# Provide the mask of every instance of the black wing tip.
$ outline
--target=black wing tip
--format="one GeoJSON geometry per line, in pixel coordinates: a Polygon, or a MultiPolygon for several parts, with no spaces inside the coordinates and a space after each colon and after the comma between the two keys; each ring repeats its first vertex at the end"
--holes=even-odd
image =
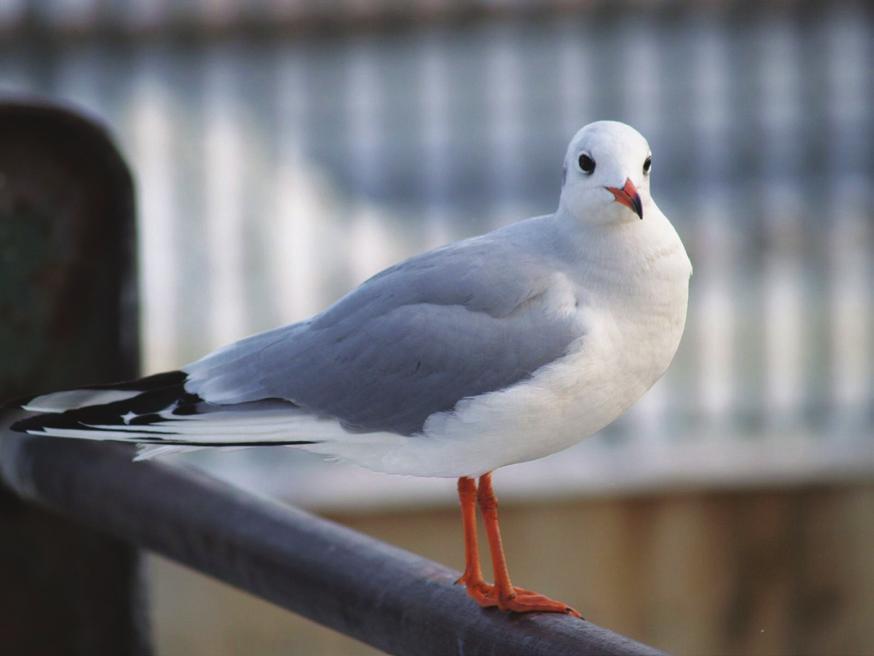
{"type": "MultiPolygon", "coordinates": [[[[161,373],[135,380],[109,384],[89,385],[79,389],[98,390],[113,390],[139,392],[136,396],[128,399],[53,413],[40,413],[16,421],[8,428],[16,432],[34,434],[46,434],[46,429],[63,429],[84,430],[94,434],[95,438],[112,442],[136,443],[145,446],[244,447],[267,446],[296,446],[318,444],[318,441],[308,440],[266,441],[254,439],[243,439],[235,441],[201,441],[189,440],[173,433],[135,434],[135,429],[129,438],[105,435],[113,432],[113,426],[158,425],[167,418],[161,414],[169,410],[176,416],[199,414],[202,398],[185,390],[184,384],[187,379],[187,373],[181,370],[161,373]],[[128,412],[133,412],[136,416],[126,419],[128,412]]],[[[13,407],[21,407],[41,395],[36,395],[15,400],[13,407]]]]}
{"type": "Polygon", "coordinates": [[[82,428],[81,424],[77,421],[68,416],[64,416],[65,413],[57,414],[40,414],[16,421],[10,426],[10,430],[22,433],[39,432],[46,428],[82,428]]]}
{"type": "Polygon", "coordinates": [[[23,420],[20,420],[13,423],[9,426],[9,430],[15,432],[24,433],[28,433],[27,423],[27,419],[23,420]]]}
{"type": "Polygon", "coordinates": [[[183,390],[188,374],[181,370],[174,370],[151,375],[137,379],[108,383],[84,384],[74,388],[69,388],[17,397],[4,401],[0,407],[10,409],[20,409],[32,403],[35,398],[58,392],[80,390],[109,390],[149,392],[171,388],[179,388],[183,390]]]}
{"type": "Polygon", "coordinates": [[[132,380],[94,385],[86,385],[81,387],[85,389],[130,391],[149,392],[161,390],[174,387],[183,387],[187,379],[188,374],[181,370],[175,370],[159,373],[132,380]]]}
{"type": "Polygon", "coordinates": [[[46,429],[83,429],[93,431],[96,433],[101,430],[92,427],[83,422],[80,413],[82,411],[75,410],[58,413],[41,413],[21,419],[15,422],[10,426],[10,430],[22,433],[44,433],[46,429]]]}
{"type": "MultiPolygon", "coordinates": [[[[135,380],[84,386],[78,389],[106,391],[112,390],[138,392],[140,393],[129,399],[97,405],[74,408],[58,413],[40,413],[14,422],[9,428],[15,432],[42,432],[45,428],[84,429],[101,432],[91,426],[95,424],[120,425],[127,423],[121,417],[131,411],[137,414],[136,423],[149,424],[161,419],[158,413],[174,406],[189,409],[201,401],[197,395],[186,392],[184,386],[187,376],[184,371],[178,370],[156,374],[135,380]]],[[[21,409],[40,395],[16,399],[10,407],[21,409]]]]}
{"type": "Polygon", "coordinates": [[[158,435],[132,437],[130,441],[142,446],[188,446],[218,448],[227,447],[262,447],[285,446],[295,446],[319,444],[321,442],[309,440],[292,440],[279,442],[258,440],[220,441],[201,441],[189,440],[173,435],[165,437],[158,435]]]}

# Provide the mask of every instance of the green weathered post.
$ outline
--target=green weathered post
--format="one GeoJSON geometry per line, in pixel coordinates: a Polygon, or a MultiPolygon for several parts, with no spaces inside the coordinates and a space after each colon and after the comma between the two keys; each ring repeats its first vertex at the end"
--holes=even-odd
{"type": "MultiPolygon", "coordinates": [[[[132,179],[115,146],[100,127],[68,110],[53,106],[8,102],[0,104],[0,401],[35,392],[133,377],[137,372],[137,321],[134,279],[134,207],[132,179]]],[[[149,647],[138,552],[133,547],[24,502],[0,489],[0,643],[4,654],[147,654],[149,647]]]]}

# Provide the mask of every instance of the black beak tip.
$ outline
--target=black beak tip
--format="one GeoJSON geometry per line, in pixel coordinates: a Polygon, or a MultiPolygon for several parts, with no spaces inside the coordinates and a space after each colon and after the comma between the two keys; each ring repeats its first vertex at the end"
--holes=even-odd
{"type": "Polygon", "coordinates": [[[639,196],[635,196],[632,202],[634,211],[638,216],[643,221],[643,213],[642,204],[639,196]]]}

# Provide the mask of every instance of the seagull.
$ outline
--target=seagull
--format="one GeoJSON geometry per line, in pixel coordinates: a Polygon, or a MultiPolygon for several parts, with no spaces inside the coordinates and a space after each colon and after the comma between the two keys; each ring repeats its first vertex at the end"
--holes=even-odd
{"type": "Polygon", "coordinates": [[[677,232],[650,196],[651,151],[645,138],[629,125],[603,120],[583,127],[570,141],[565,157],[558,210],[420,254],[378,273],[319,314],[304,321],[244,338],[179,369],[131,381],[44,394],[22,401],[19,407],[33,414],[12,425],[13,430],[35,435],[137,443],[139,459],[199,448],[290,445],[388,474],[457,478],[467,566],[458,582],[480,606],[515,612],[579,613],[568,605],[512,584],[502,546],[492,472],[502,466],[536,459],[570,447],[618,418],[663,375],[676,353],[685,325],[691,264],[677,232]],[[494,583],[486,582],[480,564],[476,528],[478,506],[485,525],[494,571],[494,583]]]}

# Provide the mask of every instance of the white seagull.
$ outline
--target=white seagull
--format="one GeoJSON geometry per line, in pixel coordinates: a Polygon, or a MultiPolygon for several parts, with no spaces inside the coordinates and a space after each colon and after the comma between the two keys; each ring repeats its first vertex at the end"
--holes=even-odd
{"type": "Polygon", "coordinates": [[[382,271],[313,318],[240,340],[178,370],[128,382],[46,394],[24,401],[20,407],[36,414],[14,424],[13,429],[35,435],[139,443],[139,458],[203,447],[292,445],[386,473],[457,478],[465,541],[466,569],[459,581],[479,604],[517,612],[543,611],[580,615],[566,604],[512,585],[501,545],[491,471],[506,465],[539,458],[574,445],[619,417],[663,375],[677,350],[685,324],[691,263],[675,230],[650,196],[651,151],[645,138],[622,122],[602,121],[587,125],[574,136],[566,151],[562,189],[557,211],[423,253],[382,271]],[[477,501],[485,523],[494,566],[494,586],[483,580],[475,531],[477,501]]]}

